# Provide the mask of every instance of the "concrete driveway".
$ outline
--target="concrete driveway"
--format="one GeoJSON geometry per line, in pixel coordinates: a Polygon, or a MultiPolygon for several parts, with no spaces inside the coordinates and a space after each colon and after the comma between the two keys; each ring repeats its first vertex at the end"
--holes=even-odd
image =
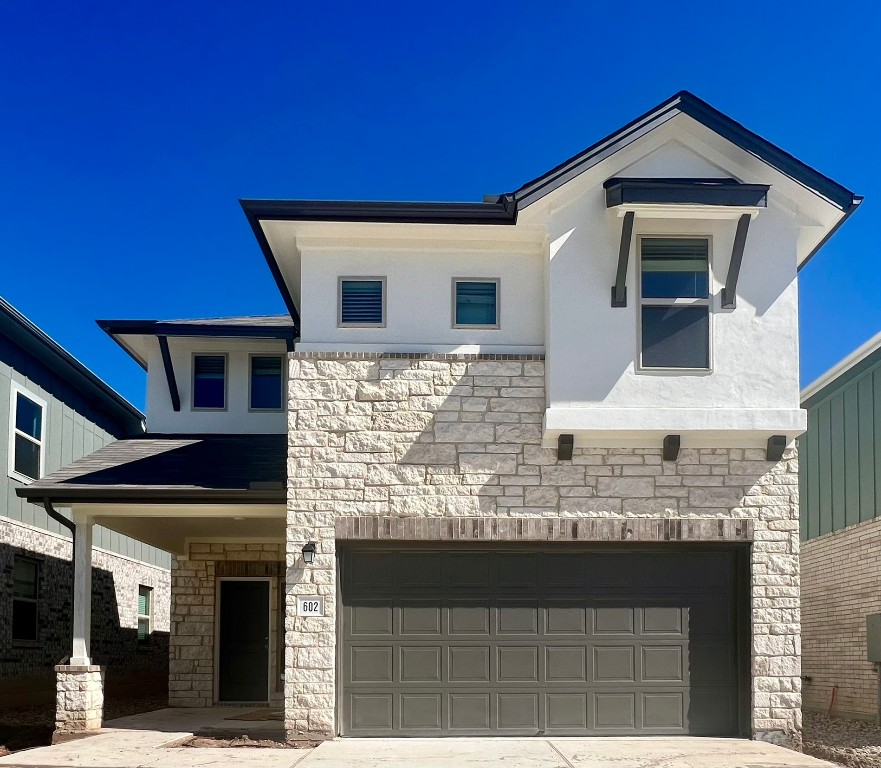
{"type": "Polygon", "coordinates": [[[169,746],[195,733],[235,729],[254,738],[274,736],[282,724],[276,721],[229,720],[248,709],[216,708],[208,709],[167,709],[108,722],[100,734],[73,742],[16,753],[0,759],[0,768],[15,766],[34,768],[226,768],[500,768],[823,768],[833,764],[765,743],[731,739],[676,738],[517,739],[513,738],[389,739],[336,739],[311,750],[238,748],[183,748],[169,746]]]}

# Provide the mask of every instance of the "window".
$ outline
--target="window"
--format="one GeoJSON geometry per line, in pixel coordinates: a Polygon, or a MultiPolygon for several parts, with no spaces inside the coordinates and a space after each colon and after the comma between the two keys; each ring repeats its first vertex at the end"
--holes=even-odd
{"type": "Polygon", "coordinates": [[[641,303],[641,368],[709,369],[709,241],[705,238],[668,238],[642,237],[640,241],[641,303]]]}
{"type": "Polygon", "coordinates": [[[339,313],[338,322],[340,326],[384,327],[385,323],[385,278],[340,278],[339,285],[339,313]]]}
{"type": "Polygon", "coordinates": [[[194,355],[193,395],[193,408],[200,409],[212,409],[221,410],[225,408],[226,386],[226,355],[194,355]]]}
{"type": "Polygon", "coordinates": [[[283,358],[279,356],[255,356],[250,357],[250,408],[254,410],[281,410],[283,394],[283,358]]]}
{"type": "Polygon", "coordinates": [[[38,589],[39,567],[38,561],[23,557],[15,556],[13,560],[13,583],[12,640],[33,641],[38,640],[38,589]]]}
{"type": "Polygon", "coordinates": [[[11,424],[9,454],[9,475],[14,478],[26,482],[38,479],[43,475],[44,417],[46,402],[13,384],[11,393],[10,420],[11,424]]]}
{"type": "Polygon", "coordinates": [[[479,327],[497,328],[499,324],[498,299],[498,293],[499,281],[495,279],[476,279],[472,280],[454,279],[453,284],[454,291],[453,326],[466,328],[479,327]]]}
{"type": "Polygon", "coordinates": [[[139,645],[145,645],[149,644],[152,630],[151,622],[152,600],[152,588],[145,586],[139,586],[138,591],[138,607],[137,630],[137,638],[139,645]]]}

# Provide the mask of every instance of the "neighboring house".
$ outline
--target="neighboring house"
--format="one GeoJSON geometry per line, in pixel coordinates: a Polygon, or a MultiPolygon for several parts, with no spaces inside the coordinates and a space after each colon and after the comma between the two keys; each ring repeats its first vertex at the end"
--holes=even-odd
{"type": "MultiPolygon", "coordinates": [[[[44,508],[16,495],[16,491],[119,438],[143,432],[143,415],[6,302],[0,298],[0,461],[3,467],[0,500],[0,709],[54,700],[55,688],[54,666],[70,654],[72,581],[70,530],[58,518],[50,516],[44,508]]],[[[107,686],[111,692],[123,693],[134,686],[162,690],[166,685],[170,554],[101,527],[93,533],[92,631],[95,658],[108,666],[107,686]]]]}
{"type": "Polygon", "coordinates": [[[804,700],[804,709],[874,719],[879,711],[879,677],[867,654],[866,615],[881,613],[881,414],[881,334],[877,335],[802,391],[802,404],[808,415],[807,433],[799,439],[801,520],[801,552],[804,700]]]}
{"type": "MultiPolygon", "coordinates": [[[[88,563],[87,531],[97,523],[173,552],[170,702],[177,707],[236,702],[283,704],[287,729],[346,735],[721,735],[798,741],[801,705],[796,437],[806,429],[798,382],[798,271],[857,206],[860,198],[687,93],[681,93],[517,191],[472,203],[242,201],[243,208],[289,310],[289,316],[180,321],[107,321],[100,324],[148,371],[148,434],[111,444],[20,492],[71,507],[81,538],[79,561],[88,563]]],[[[86,636],[75,634],[72,667],[58,669],[66,683],[98,681],[86,636]]],[[[79,699],[78,728],[100,723],[98,700],[79,699]]]]}

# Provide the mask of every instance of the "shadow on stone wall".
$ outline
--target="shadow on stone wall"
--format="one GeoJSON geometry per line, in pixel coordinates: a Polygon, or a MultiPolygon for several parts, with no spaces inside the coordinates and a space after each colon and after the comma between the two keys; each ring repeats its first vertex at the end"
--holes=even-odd
{"type": "MultiPolygon", "coordinates": [[[[53,667],[69,655],[71,642],[72,586],[72,563],[67,560],[0,543],[0,682],[0,709],[41,704],[54,700],[55,676],[53,667]],[[16,556],[28,557],[40,563],[36,641],[14,641],[12,637],[13,589],[13,561],[16,556]]],[[[92,567],[92,598],[91,647],[94,662],[106,666],[105,691],[108,696],[128,696],[135,692],[149,694],[167,692],[168,670],[168,632],[152,632],[149,646],[138,645],[136,628],[122,626],[114,576],[111,571],[92,567]]],[[[137,604],[136,592],[130,598],[137,604]]]]}

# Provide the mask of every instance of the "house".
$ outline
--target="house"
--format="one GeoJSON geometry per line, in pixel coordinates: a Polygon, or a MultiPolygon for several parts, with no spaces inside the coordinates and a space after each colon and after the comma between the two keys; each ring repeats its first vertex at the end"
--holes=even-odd
{"type": "Polygon", "coordinates": [[[878,672],[868,658],[866,616],[881,613],[881,575],[878,565],[881,554],[881,356],[881,334],[877,335],[803,390],[802,403],[808,415],[807,433],[799,439],[801,520],[801,554],[804,699],[804,709],[873,720],[878,715],[878,672]]]}
{"type": "MultiPolygon", "coordinates": [[[[347,736],[553,735],[721,735],[799,741],[801,702],[796,438],[806,429],[798,378],[798,272],[862,199],[684,91],[518,190],[472,203],[398,203],[244,200],[241,204],[289,311],[285,317],[100,322],[148,372],[147,434],[118,441],[20,491],[25,497],[70,507],[79,532],[80,585],[88,581],[87,530],[98,524],[173,552],[170,705],[203,706],[229,702],[283,705],[286,729],[347,736]]],[[[83,687],[78,723],[89,729],[100,723],[98,672],[86,638],[78,634],[60,680],[83,687]]]]}
{"type": "MultiPolygon", "coordinates": [[[[15,493],[117,439],[144,432],[142,414],[3,299],[0,303],[0,460],[2,464],[0,506],[0,709],[53,702],[56,688],[54,666],[70,653],[73,583],[70,522],[62,507],[41,506],[15,493]]],[[[111,694],[124,695],[127,690],[164,690],[167,683],[167,642],[170,581],[170,555],[147,544],[100,527],[93,528],[91,560],[94,571],[90,602],[94,657],[109,667],[106,683],[111,694]]]]}

